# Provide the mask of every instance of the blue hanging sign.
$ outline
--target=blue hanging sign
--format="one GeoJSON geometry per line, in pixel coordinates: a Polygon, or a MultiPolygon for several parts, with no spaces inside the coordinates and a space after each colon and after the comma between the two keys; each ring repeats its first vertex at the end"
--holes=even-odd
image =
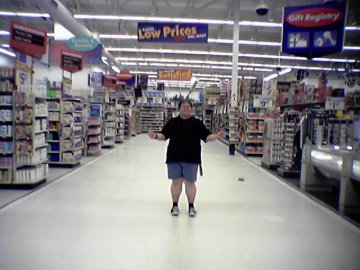
{"type": "Polygon", "coordinates": [[[162,42],[185,43],[207,43],[208,35],[208,24],[184,23],[160,23],[142,22],[138,22],[138,42],[162,42]]]}
{"type": "Polygon", "coordinates": [[[94,50],[94,49],[98,47],[99,43],[97,40],[91,37],[87,36],[76,36],[68,40],[67,41],[67,47],[75,51],[81,51],[81,52],[94,50]]]}
{"type": "Polygon", "coordinates": [[[289,54],[311,58],[318,57],[343,51],[344,35],[346,12],[346,2],[333,2],[322,5],[313,5],[290,7],[285,7],[284,10],[283,26],[282,41],[282,51],[289,54]]]}

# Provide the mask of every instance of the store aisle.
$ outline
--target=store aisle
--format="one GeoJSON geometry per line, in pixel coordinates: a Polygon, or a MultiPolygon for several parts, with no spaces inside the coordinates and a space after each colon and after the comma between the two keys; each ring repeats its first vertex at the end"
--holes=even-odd
{"type": "Polygon", "coordinates": [[[267,270],[296,269],[317,270],[360,269],[360,230],[330,211],[312,201],[240,156],[229,156],[224,145],[217,142],[203,145],[204,176],[198,180],[198,194],[196,204],[198,215],[195,219],[188,217],[185,194],[181,197],[180,207],[181,215],[173,218],[170,214],[171,201],[164,160],[166,143],[148,140],[146,135],[140,135],[127,142],[122,146],[5,208],[0,211],[0,270],[26,270],[103,269],[110,270],[145,269],[167,270],[182,269],[226,269],[267,270]],[[246,181],[238,181],[238,177],[244,177],[246,181]]]}

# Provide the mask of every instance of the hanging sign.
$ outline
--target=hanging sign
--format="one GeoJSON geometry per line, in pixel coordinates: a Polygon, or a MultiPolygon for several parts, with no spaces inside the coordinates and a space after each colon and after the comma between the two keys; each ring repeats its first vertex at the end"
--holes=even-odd
{"type": "Polygon", "coordinates": [[[15,50],[26,54],[35,57],[40,57],[46,53],[47,41],[47,33],[44,31],[15,22],[11,22],[10,36],[10,47],[15,50]]]}
{"type": "Polygon", "coordinates": [[[138,22],[138,42],[169,42],[192,43],[207,43],[208,35],[208,24],[184,23],[160,23],[142,22],[138,22]]]}
{"type": "Polygon", "coordinates": [[[190,81],[192,78],[192,70],[190,69],[171,69],[169,70],[158,70],[158,80],[167,80],[186,81],[190,81]]]}
{"type": "Polygon", "coordinates": [[[326,97],[325,106],[325,110],[344,110],[345,106],[345,102],[343,97],[326,97]]]}
{"type": "Polygon", "coordinates": [[[66,44],[71,50],[83,52],[86,51],[91,51],[97,48],[99,44],[99,42],[95,39],[93,37],[85,36],[77,36],[67,40],[66,44]]]}
{"type": "Polygon", "coordinates": [[[83,70],[82,69],[82,64],[83,66],[82,60],[82,56],[78,54],[71,53],[69,52],[63,51],[62,54],[60,67],[63,69],[68,71],[72,73],[83,70]]]}
{"type": "Polygon", "coordinates": [[[133,75],[129,72],[131,71],[121,71],[121,72],[116,74],[117,79],[123,81],[125,81],[133,78],[133,75]]]}
{"type": "Polygon", "coordinates": [[[318,57],[343,51],[344,33],[346,13],[346,3],[345,2],[333,2],[320,5],[313,5],[289,7],[284,8],[282,43],[282,51],[293,55],[302,56],[309,58],[318,57]]]}
{"type": "Polygon", "coordinates": [[[116,76],[108,75],[104,75],[104,87],[106,87],[111,88],[116,90],[117,88],[117,80],[116,76]]]}
{"type": "Polygon", "coordinates": [[[257,95],[253,95],[254,99],[253,107],[256,108],[273,108],[273,97],[271,96],[257,95]]]}

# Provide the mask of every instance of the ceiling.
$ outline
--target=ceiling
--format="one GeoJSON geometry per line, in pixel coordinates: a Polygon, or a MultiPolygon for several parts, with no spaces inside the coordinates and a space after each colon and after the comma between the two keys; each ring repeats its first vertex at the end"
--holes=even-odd
{"type": "MultiPolygon", "coordinates": [[[[233,21],[234,12],[238,12],[240,19],[239,70],[239,76],[260,78],[276,72],[276,66],[299,68],[309,67],[317,70],[321,68],[331,68],[338,72],[345,68],[356,69],[360,58],[360,27],[356,30],[347,30],[345,34],[345,50],[341,53],[328,56],[324,61],[307,61],[281,53],[281,27],[283,7],[310,4],[318,4],[324,1],[298,0],[240,0],[240,8],[235,8],[235,0],[86,0],[61,0],[60,2],[77,18],[78,14],[104,15],[119,16],[110,19],[76,19],[92,32],[99,33],[102,44],[121,64],[121,69],[153,73],[165,67],[191,68],[195,74],[201,74],[208,77],[216,75],[231,78],[233,26],[228,24],[209,23],[209,42],[205,44],[147,43],[138,43],[136,38],[137,32],[137,20],[133,16],[149,16],[155,18],[161,17],[203,19],[233,21]],[[262,2],[270,6],[268,15],[262,16],[257,15],[255,11],[257,5],[262,2]],[[245,21],[274,23],[276,27],[253,26],[243,25],[245,21]],[[257,42],[270,42],[270,45],[244,44],[250,41],[257,42]]],[[[0,31],[8,31],[10,20],[15,20],[45,30],[49,33],[54,33],[54,21],[50,18],[33,18],[18,16],[0,16],[0,31]]],[[[4,0],[0,2],[0,11],[18,12],[47,13],[36,6],[35,1],[4,0]]],[[[349,0],[346,26],[360,26],[360,0],[349,0]]],[[[8,44],[9,35],[0,35],[0,44],[8,44]]]]}

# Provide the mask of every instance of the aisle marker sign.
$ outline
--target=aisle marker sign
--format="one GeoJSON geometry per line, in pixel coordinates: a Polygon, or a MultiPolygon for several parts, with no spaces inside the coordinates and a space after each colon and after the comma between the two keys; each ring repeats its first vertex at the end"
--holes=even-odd
{"type": "Polygon", "coordinates": [[[26,54],[35,57],[40,57],[46,53],[47,45],[47,33],[44,31],[16,22],[11,22],[11,27],[10,31],[11,35],[10,40],[10,47],[15,50],[26,54]]]}
{"type": "Polygon", "coordinates": [[[272,96],[258,95],[254,95],[254,100],[253,107],[256,108],[273,108],[273,98],[272,96]]]}
{"type": "Polygon", "coordinates": [[[321,5],[313,5],[289,7],[284,8],[283,28],[282,37],[282,52],[288,53],[293,55],[302,56],[309,58],[319,57],[330,54],[343,51],[343,49],[346,12],[346,4],[345,1],[341,3],[337,2],[328,3],[321,5]]]}
{"type": "Polygon", "coordinates": [[[208,24],[190,23],[160,23],[142,22],[138,22],[138,27],[137,31],[138,37],[138,42],[162,42],[185,43],[207,43],[208,37],[208,24]]]}
{"type": "Polygon", "coordinates": [[[158,70],[158,75],[157,79],[160,80],[166,80],[185,81],[191,81],[192,77],[192,70],[190,69],[170,69],[168,70],[158,70]]]}
{"type": "Polygon", "coordinates": [[[61,68],[68,71],[72,73],[77,72],[82,70],[83,63],[82,60],[82,55],[72,53],[64,51],[62,52],[61,63],[61,68]]]}

